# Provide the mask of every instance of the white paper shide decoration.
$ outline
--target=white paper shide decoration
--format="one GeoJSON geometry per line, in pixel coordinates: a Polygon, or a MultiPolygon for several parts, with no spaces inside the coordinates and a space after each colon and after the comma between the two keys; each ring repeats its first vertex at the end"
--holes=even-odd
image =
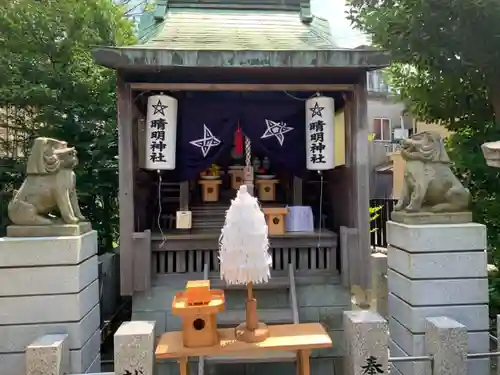
{"type": "Polygon", "coordinates": [[[148,98],[147,109],[146,139],[145,156],[145,169],[158,170],[174,170],[176,163],[176,144],[177,122],[178,103],[175,98],[165,95],[155,95],[148,98]]]}
{"type": "Polygon", "coordinates": [[[270,276],[270,268],[272,261],[269,251],[268,230],[264,215],[256,198],[248,193],[246,185],[242,185],[226,214],[225,223],[221,233],[219,249],[221,279],[225,280],[228,284],[243,284],[267,282],[270,276]]]}
{"type": "Polygon", "coordinates": [[[320,96],[311,98],[306,101],[306,144],[307,170],[328,170],[335,168],[334,139],[334,129],[335,113],[334,98],[320,96]]]}

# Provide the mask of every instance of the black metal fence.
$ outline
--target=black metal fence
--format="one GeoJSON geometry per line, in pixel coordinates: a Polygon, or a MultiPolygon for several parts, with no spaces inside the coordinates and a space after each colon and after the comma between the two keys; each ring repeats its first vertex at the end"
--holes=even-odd
{"type": "Polygon", "coordinates": [[[370,202],[370,207],[381,207],[377,213],[378,215],[375,219],[371,221],[371,245],[373,246],[387,248],[387,237],[386,224],[389,219],[390,221],[390,215],[397,201],[396,199],[372,199],[370,202]]]}

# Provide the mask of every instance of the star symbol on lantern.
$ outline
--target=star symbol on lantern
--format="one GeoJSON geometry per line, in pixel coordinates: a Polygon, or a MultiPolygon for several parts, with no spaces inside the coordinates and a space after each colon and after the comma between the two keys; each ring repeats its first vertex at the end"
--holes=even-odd
{"type": "Polygon", "coordinates": [[[278,122],[266,119],[265,121],[267,126],[267,129],[261,137],[261,139],[272,137],[276,137],[280,145],[283,146],[284,140],[284,134],[290,132],[295,128],[288,127],[286,123],[282,121],[278,122]]]}
{"type": "Polygon", "coordinates": [[[204,134],[203,138],[191,141],[189,143],[196,147],[200,148],[204,157],[206,157],[210,151],[211,148],[214,147],[219,146],[221,143],[220,139],[219,139],[213,135],[209,128],[204,124],[204,134]]]}
{"type": "Polygon", "coordinates": [[[163,116],[165,116],[164,110],[169,106],[163,104],[159,98],[157,104],[152,104],[153,110],[154,110],[153,115],[160,114],[163,116]]]}
{"type": "Polygon", "coordinates": [[[322,111],[326,108],[324,107],[320,107],[318,102],[315,102],[315,105],[311,108],[308,109],[312,112],[312,117],[313,117],[317,116],[322,117],[322,111]]]}

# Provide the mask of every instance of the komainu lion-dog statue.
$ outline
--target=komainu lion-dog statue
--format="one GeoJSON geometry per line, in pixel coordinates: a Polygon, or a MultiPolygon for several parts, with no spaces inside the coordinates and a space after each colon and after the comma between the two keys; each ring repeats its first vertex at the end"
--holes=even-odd
{"type": "Polygon", "coordinates": [[[400,199],[394,208],[394,211],[443,213],[462,212],[467,211],[470,203],[470,193],[453,174],[450,168],[450,160],[445,149],[443,140],[438,133],[426,131],[414,135],[402,141],[401,157],[407,162],[405,166],[403,187],[400,199]]]}
{"type": "Polygon", "coordinates": [[[78,163],[77,154],[74,148],[69,148],[66,142],[54,139],[40,137],[35,140],[27,164],[27,175],[21,187],[7,207],[10,220],[16,225],[27,226],[62,224],[75,224],[86,221],[81,212],[78,203],[75,187],[76,178],[73,169],[78,163]],[[48,216],[55,211],[60,213],[60,219],[48,216]]]}

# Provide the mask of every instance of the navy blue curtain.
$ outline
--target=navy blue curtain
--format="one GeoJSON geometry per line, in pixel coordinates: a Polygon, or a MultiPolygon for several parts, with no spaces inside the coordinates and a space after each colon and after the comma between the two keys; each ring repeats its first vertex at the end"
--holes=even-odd
{"type": "Polygon", "coordinates": [[[269,157],[271,163],[287,170],[297,176],[302,177],[307,173],[306,167],[305,140],[305,105],[303,101],[287,97],[273,97],[241,101],[241,127],[245,135],[249,137],[252,143],[252,149],[269,157]]]}
{"type": "Polygon", "coordinates": [[[212,98],[201,97],[197,98],[184,98],[179,107],[178,141],[177,146],[179,151],[177,155],[177,174],[180,181],[184,181],[192,179],[207,168],[226,152],[230,152],[238,122],[238,104],[236,98],[212,98]]]}

